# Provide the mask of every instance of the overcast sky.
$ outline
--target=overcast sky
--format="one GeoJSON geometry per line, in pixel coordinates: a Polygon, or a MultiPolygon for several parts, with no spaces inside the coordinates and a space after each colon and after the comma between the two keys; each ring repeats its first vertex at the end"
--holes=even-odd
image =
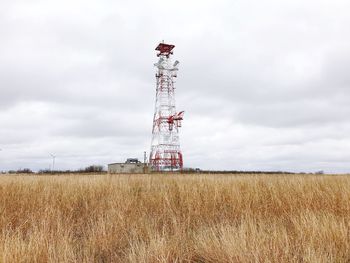
{"type": "Polygon", "coordinates": [[[143,151],[149,152],[155,96],[155,69],[152,64],[157,60],[155,48],[161,40],[176,45],[173,58],[180,61],[176,90],[177,110],[185,110],[185,116],[180,134],[185,166],[207,169],[264,170],[346,172],[350,171],[350,2],[346,0],[300,0],[170,1],[164,0],[140,1],[84,0],[0,0],[0,149],[0,170],[27,168],[35,170],[49,168],[51,163],[50,153],[56,154],[56,169],[76,169],[90,165],[124,161],[128,156],[143,159],[143,151]]]}

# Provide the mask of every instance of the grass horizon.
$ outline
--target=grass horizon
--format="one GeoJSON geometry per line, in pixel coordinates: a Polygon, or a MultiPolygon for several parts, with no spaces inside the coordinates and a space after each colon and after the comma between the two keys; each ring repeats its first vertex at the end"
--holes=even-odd
{"type": "Polygon", "coordinates": [[[350,262],[350,177],[346,175],[307,175],[285,174],[280,175],[244,174],[192,174],[110,175],[106,174],[94,175],[0,175],[0,215],[0,262],[350,262]]]}

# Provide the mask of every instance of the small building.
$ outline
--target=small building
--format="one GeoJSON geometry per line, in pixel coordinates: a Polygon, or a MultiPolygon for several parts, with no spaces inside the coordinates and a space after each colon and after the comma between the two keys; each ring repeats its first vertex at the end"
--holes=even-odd
{"type": "Polygon", "coordinates": [[[146,164],[142,163],[135,158],[128,158],[126,162],[122,163],[114,163],[108,164],[108,173],[128,174],[145,173],[149,172],[148,171],[148,167],[146,164]]]}

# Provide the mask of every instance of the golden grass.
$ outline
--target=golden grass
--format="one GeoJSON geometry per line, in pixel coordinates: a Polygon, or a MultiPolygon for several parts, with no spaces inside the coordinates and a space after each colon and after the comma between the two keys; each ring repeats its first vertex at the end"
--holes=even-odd
{"type": "Polygon", "coordinates": [[[199,175],[149,175],[13,176],[0,176],[0,262],[350,262],[350,177],[343,176],[249,175],[199,175]]]}

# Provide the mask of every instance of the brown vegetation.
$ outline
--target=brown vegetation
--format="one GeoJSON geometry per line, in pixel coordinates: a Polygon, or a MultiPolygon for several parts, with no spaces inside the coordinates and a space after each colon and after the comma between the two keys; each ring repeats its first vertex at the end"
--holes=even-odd
{"type": "Polygon", "coordinates": [[[94,175],[86,176],[0,176],[0,262],[350,262],[350,177],[344,176],[250,175],[94,175]]]}

